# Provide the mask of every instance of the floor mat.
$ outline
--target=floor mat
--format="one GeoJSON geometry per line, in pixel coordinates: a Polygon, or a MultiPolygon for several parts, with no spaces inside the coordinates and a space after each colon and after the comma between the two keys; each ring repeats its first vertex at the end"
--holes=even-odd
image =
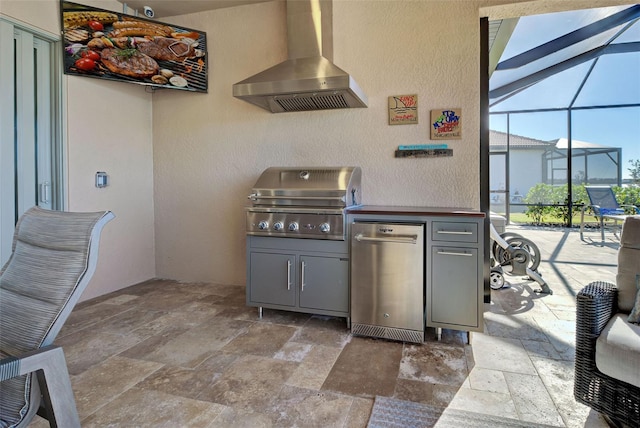
{"type": "Polygon", "coordinates": [[[552,426],[520,421],[514,419],[482,414],[461,410],[435,407],[423,404],[379,396],[376,396],[371,416],[367,428],[429,428],[433,427],[442,428],[527,428],[550,427],[552,426]]]}

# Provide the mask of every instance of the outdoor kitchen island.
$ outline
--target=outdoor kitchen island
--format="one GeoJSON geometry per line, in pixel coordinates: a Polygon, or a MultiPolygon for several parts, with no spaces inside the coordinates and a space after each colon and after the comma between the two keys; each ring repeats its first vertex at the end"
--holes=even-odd
{"type": "Polygon", "coordinates": [[[258,308],[258,316],[262,317],[263,308],[307,313],[345,318],[352,334],[415,342],[424,342],[425,327],[434,327],[439,336],[442,328],[470,331],[483,331],[483,277],[484,213],[470,210],[445,208],[368,206],[361,204],[361,171],[359,167],[270,167],[262,172],[248,197],[251,203],[246,209],[246,241],[247,267],[246,304],[258,308]]]}
{"type": "MultiPolygon", "coordinates": [[[[346,211],[348,228],[355,230],[354,225],[358,223],[371,223],[383,225],[396,224],[422,226],[424,231],[421,251],[424,256],[419,266],[407,266],[403,269],[415,270],[415,274],[422,274],[422,302],[418,302],[422,307],[426,327],[435,327],[439,339],[442,328],[466,331],[483,331],[484,285],[483,265],[484,261],[484,213],[472,210],[432,207],[370,206],[361,206],[348,207],[346,211]]],[[[371,336],[394,338],[399,328],[390,328],[391,332],[381,332],[373,326],[368,325],[360,326],[354,316],[354,283],[358,281],[354,274],[360,276],[363,269],[377,270],[373,264],[383,265],[389,261],[377,259],[371,266],[354,266],[354,254],[350,254],[352,262],[351,269],[351,300],[352,331],[371,331],[371,336]]],[[[385,325],[392,316],[384,309],[384,304],[376,303],[380,308],[379,313],[368,318],[380,320],[378,325],[385,325]]],[[[368,282],[374,288],[379,281],[374,273],[368,282]]],[[[351,249],[353,249],[355,240],[363,238],[351,232],[351,249]]],[[[381,291],[375,291],[380,296],[389,294],[381,291]]],[[[375,250],[379,257],[381,247],[375,250]]],[[[380,300],[377,295],[373,300],[380,300]]],[[[370,237],[371,241],[378,240],[370,237]]]]}

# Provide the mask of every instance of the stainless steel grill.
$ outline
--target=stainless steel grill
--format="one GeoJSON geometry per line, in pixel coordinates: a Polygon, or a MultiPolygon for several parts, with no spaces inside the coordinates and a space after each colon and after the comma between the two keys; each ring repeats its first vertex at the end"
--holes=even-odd
{"type": "Polygon", "coordinates": [[[304,167],[300,168],[282,167],[272,167],[265,170],[255,184],[249,197],[252,204],[247,210],[246,222],[248,235],[276,236],[283,237],[344,240],[346,231],[345,222],[345,208],[361,204],[361,169],[357,167],[304,167]]]}

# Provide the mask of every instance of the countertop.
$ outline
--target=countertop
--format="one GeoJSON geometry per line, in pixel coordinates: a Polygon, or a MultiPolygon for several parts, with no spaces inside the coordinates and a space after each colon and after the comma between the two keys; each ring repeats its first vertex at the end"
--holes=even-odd
{"type": "Polygon", "coordinates": [[[462,208],[433,207],[399,206],[360,205],[345,209],[347,214],[369,214],[392,215],[423,216],[450,216],[473,217],[485,218],[485,213],[480,211],[462,208]]]}

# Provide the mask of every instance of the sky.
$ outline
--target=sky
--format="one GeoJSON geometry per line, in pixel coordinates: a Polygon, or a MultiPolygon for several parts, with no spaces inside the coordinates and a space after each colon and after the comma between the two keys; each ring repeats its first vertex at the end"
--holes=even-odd
{"type": "MultiPolygon", "coordinates": [[[[640,52],[601,55],[597,61],[592,60],[550,77],[491,107],[490,112],[558,108],[568,107],[575,96],[574,107],[608,106],[627,104],[640,104],[640,52]]],[[[572,139],[608,146],[622,148],[622,169],[624,178],[628,178],[629,160],[640,160],[640,106],[634,107],[578,110],[572,110],[572,139]]],[[[632,5],[525,17],[521,18],[501,58],[503,61],[574,30],[628,8],[632,5]]],[[[640,41],[640,20],[618,37],[614,38],[624,24],[581,42],[514,69],[494,72],[490,82],[490,90],[599,46],[613,38],[612,44],[640,41]]],[[[567,115],[567,110],[510,115],[510,133],[547,141],[568,137],[567,115]]],[[[491,129],[506,132],[506,119],[491,115],[491,129]]]]}

